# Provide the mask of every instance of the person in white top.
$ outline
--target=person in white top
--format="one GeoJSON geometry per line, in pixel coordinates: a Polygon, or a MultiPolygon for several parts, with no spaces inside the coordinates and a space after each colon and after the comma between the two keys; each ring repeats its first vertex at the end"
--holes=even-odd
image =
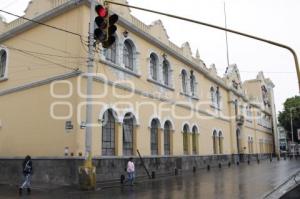
{"type": "Polygon", "coordinates": [[[129,158],[129,160],[127,164],[127,168],[128,180],[129,181],[131,185],[133,185],[134,177],[135,167],[133,162],[133,158],[129,158]]]}

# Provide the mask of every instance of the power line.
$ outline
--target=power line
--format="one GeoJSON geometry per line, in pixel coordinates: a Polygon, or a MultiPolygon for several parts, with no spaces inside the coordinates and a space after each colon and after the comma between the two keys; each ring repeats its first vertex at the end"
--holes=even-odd
{"type": "Polygon", "coordinates": [[[24,51],[24,52],[36,54],[48,56],[63,58],[82,59],[88,59],[87,57],[73,56],[65,56],[53,54],[44,53],[32,51],[21,49],[16,48],[9,46],[5,46],[8,48],[12,50],[20,51],[24,51]]]}
{"type": "Polygon", "coordinates": [[[71,31],[67,30],[54,26],[50,25],[34,20],[18,15],[12,13],[4,10],[0,9],[0,12],[2,12],[13,16],[27,20],[41,25],[51,28],[67,33],[81,37],[83,36],[79,34],[71,31]]]}
{"type": "Polygon", "coordinates": [[[36,58],[42,60],[56,65],[67,69],[74,70],[79,70],[79,68],[75,68],[67,66],[63,64],[54,62],[50,60],[43,58],[28,52],[24,51],[20,49],[15,48],[12,50],[15,50],[22,53],[36,58]]]}
{"type": "Polygon", "coordinates": [[[166,13],[139,7],[135,6],[132,6],[127,4],[110,1],[105,0],[104,3],[107,3],[135,9],[144,11],[152,13],[158,14],[169,17],[174,18],[185,21],[209,27],[220,30],[227,31],[234,34],[241,35],[241,36],[249,38],[270,44],[279,47],[283,48],[289,51],[293,55],[296,71],[298,83],[299,93],[300,91],[300,70],[297,55],[294,49],[293,50],[290,46],[266,39],[246,33],[241,32],[231,29],[224,28],[220,26],[215,25],[194,20],[166,13]]]}

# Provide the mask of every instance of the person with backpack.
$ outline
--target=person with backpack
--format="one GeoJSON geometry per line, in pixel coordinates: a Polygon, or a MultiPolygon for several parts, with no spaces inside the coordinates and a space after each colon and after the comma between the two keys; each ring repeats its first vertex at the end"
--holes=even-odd
{"type": "Polygon", "coordinates": [[[24,180],[19,189],[19,193],[20,195],[22,194],[22,190],[25,188],[27,188],[27,193],[30,194],[31,192],[31,176],[33,173],[33,167],[31,157],[28,155],[27,155],[24,160],[22,164],[22,165],[24,180]]]}

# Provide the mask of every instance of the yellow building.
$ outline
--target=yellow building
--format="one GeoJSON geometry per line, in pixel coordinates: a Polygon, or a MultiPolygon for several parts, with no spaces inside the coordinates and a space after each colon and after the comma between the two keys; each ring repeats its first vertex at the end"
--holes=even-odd
{"type": "MultiPolygon", "coordinates": [[[[138,149],[143,156],[187,156],[192,155],[207,156],[218,155],[231,156],[237,154],[265,154],[274,152],[274,138],[276,123],[273,89],[273,83],[260,72],[255,79],[242,82],[236,65],[229,66],[223,77],[218,76],[214,65],[207,67],[198,54],[194,58],[188,42],[179,47],[170,41],[160,20],[154,22],[150,25],[145,24],[130,14],[130,9],[123,7],[111,6],[111,10],[119,15],[118,27],[115,44],[110,49],[95,48],[93,83],[93,118],[92,153],[94,157],[113,156],[135,156],[138,149]]],[[[38,157],[82,156],[85,152],[85,136],[86,82],[88,26],[90,18],[89,0],[34,0],[29,3],[24,17],[49,25],[47,26],[21,18],[8,23],[0,19],[0,157],[17,157],[29,154],[38,157]]],[[[126,0],[117,0],[123,4],[126,0]]]]}

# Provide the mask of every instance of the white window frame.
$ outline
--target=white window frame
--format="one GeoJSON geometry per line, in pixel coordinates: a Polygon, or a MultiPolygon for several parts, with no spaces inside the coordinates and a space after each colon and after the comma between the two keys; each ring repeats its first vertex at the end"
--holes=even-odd
{"type": "Polygon", "coordinates": [[[121,62],[120,62],[121,67],[136,74],[139,74],[138,66],[139,64],[138,62],[139,58],[139,54],[137,45],[132,38],[128,37],[127,37],[123,39],[122,44],[121,46],[120,44],[120,56],[121,62]],[[133,58],[133,70],[131,70],[125,67],[124,60],[123,61],[124,55],[123,56],[124,49],[123,51],[126,40],[130,44],[132,48],[133,58]]]}

